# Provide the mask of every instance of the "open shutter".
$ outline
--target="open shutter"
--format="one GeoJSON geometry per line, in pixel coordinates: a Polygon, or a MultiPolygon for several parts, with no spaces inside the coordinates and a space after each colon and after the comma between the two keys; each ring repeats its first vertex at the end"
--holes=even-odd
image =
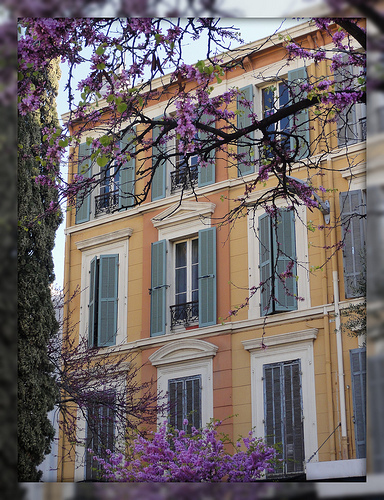
{"type": "Polygon", "coordinates": [[[198,268],[199,292],[199,326],[202,327],[216,324],[216,227],[199,230],[199,246],[198,250],[199,260],[198,268]]]}
{"type": "Polygon", "coordinates": [[[269,214],[264,214],[259,217],[258,223],[259,229],[259,258],[260,282],[265,283],[261,286],[260,293],[260,312],[261,316],[268,314],[272,311],[271,291],[272,289],[272,269],[271,224],[271,220],[269,214]]]}
{"type": "MultiPolygon", "coordinates": [[[[166,194],[166,160],[162,160],[157,167],[152,180],[152,201],[164,198],[166,194]]],[[[152,164],[154,169],[159,154],[165,151],[165,145],[152,146],[152,164]]],[[[159,137],[160,133],[160,127],[155,127],[153,130],[153,142],[159,137]]],[[[164,116],[159,116],[153,120],[162,120],[164,116]]]]}
{"type": "MultiPolygon", "coordinates": [[[[76,224],[86,222],[90,220],[90,202],[91,200],[90,193],[85,191],[81,191],[77,194],[76,201],[76,216],[75,220],[76,224]]],[[[82,143],[79,145],[78,156],[78,174],[80,174],[85,178],[91,177],[90,158],[86,158],[90,155],[90,146],[87,145],[87,143],[82,143]]]]}
{"type": "Polygon", "coordinates": [[[358,296],[362,294],[359,285],[364,271],[365,247],[365,218],[360,216],[365,214],[365,205],[363,199],[361,190],[354,190],[340,193],[340,207],[342,226],[342,238],[344,243],[343,250],[344,283],[345,287],[345,297],[349,298],[358,296]]]}
{"type": "Polygon", "coordinates": [[[97,336],[97,325],[96,321],[97,315],[97,307],[98,303],[97,294],[98,272],[97,261],[97,257],[91,260],[90,269],[90,277],[89,300],[89,310],[88,333],[88,346],[92,348],[95,344],[95,333],[97,336]]]}
{"type": "Polygon", "coordinates": [[[98,322],[98,344],[100,347],[113,345],[116,343],[117,321],[118,297],[118,254],[114,255],[100,255],[99,278],[99,299],[98,322]]]}
{"type": "MultiPolygon", "coordinates": [[[[296,159],[298,160],[307,157],[309,154],[308,143],[309,145],[309,116],[308,109],[304,109],[295,114],[290,117],[290,129],[293,135],[298,136],[299,136],[299,150],[296,159]]],[[[298,87],[299,85],[307,80],[307,72],[305,67],[300,67],[302,68],[295,69],[288,72],[288,79],[291,95],[292,93],[292,103],[296,102],[298,98],[294,97],[299,93],[300,89],[298,87]]],[[[290,146],[292,150],[296,149],[297,143],[296,138],[292,136],[290,139],[290,146]]]]}
{"type": "Polygon", "coordinates": [[[289,263],[293,260],[296,261],[295,223],[293,211],[281,210],[277,220],[277,230],[272,226],[273,254],[273,262],[277,262],[276,268],[277,274],[274,283],[274,295],[277,300],[275,303],[275,311],[288,311],[297,309],[297,301],[295,297],[297,294],[296,285],[297,287],[296,277],[296,262],[292,269],[293,277],[288,277],[280,280],[279,275],[285,272],[289,263]],[[280,251],[278,256],[278,248],[280,251]]]}
{"type": "Polygon", "coordinates": [[[366,458],[366,349],[364,348],[350,350],[351,375],[354,418],[355,441],[356,447],[356,458],[366,458]]]}
{"type": "MultiPolygon", "coordinates": [[[[253,112],[253,105],[250,109],[243,104],[240,99],[240,96],[237,96],[237,111],[241,112],[237,116],[237,128],[240,129],[247,127],[252,124],[252,119],[248,116],[251,110],[253,112]]],[[[245,161],[247,162],[254,161],[254,154],[250,153],[255,151],[252,140],[248,139],[244,136],[238,140],[237,150],[238,154],[245,153],[245,161]]],[[[254,172],[254,165],[248,165],[239,160],[238,163],[238,176],[240,177],[254,172]]],[[[241,89],[240,89],[246,100],[253,103],[253,85],[249,85],[241,89]]],[[[252,138],[254,133],[252,132],[248,135],[252,138]]]]}
{"type": "MultiPolygon", "coordinates": [[[[198,174],[198,185],[199,187],[211,184],[215,182],[215,149],[209,153],[209,161],[207,165],[203,167],[199,165],[198,174]]],[[[204,141],[204,140],[208,139],[208,133],[200,130],[199,134],[200,138],[204,141]]],[[[202,119],[202,123],[207,123],[211,117],[207,115],[203,115],[202,119]]],[[[210,125],[215,126],[215,122],[210,125]]]]}
{"type": "Polygon", "coordinates": [[[162,240],[152,244],[151,253],[151,336],[155,336],[165,334],[166,326],[166,240],[162,240]]]}
{"type": "MultiPolygon", "coordinates": [[[[135,178],[135,158],[131,157],[129,161],[125,162],[120,169],[119,192],[119,208],[127,208],[133,206],[134,204],[135,178]]],[[[120,146],[121,150],[126,147],[128,143],[132,140],[132,133],[127,133],[125,134],[120,142],[120,146]]],[[[135,152],[132,149],[131,152],[135,152]]]]}

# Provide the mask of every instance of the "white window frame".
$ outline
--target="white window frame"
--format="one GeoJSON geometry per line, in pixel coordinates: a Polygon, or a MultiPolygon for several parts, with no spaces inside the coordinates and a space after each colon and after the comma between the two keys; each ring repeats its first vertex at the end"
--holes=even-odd
{"type": "Polygon", "coordinates": [[[82,251],[81,276],[80,316],[79,339],[88,338],[88,330],[89,314],[88,309],[90,289],[90,263],[95,256],[115,254],[119,255],[118,272],[118,304],[116,342],[115,346],[120,345],[127,342],[127,318],[128,296],[128,240],[132,233],[132,229],[128,228],[118,231],[112,232],[102,236],[80,241],[76,243],[78,249],[82,251]]]}
{"type": "MultiPolygon", "coordinates": [[[[278,313],[279,315],[286,314],[293,314],[297,311],[308,309],[311,307],[310,294],[310,278],[308,252],[307,219],[307,211],[305,206],[296,207],[298,214],[295,213],[295,225],[296,255],[297,261],[296,270],[298,278],[297,285],[297,295],[303,298],[303,301],[297,300],[297,310],[278,313]]],[[[259,250],[259,241],[253,229],[257,230],[259,217],[265,213],[264,209],[260,207],[248,215],[248,256],[249,278],[249,290],[254,286],[258,286],[260,282],[260,274],[259,263],[260,259],[259,250]]],[[[256,319],[262,317],[260,313],[260,301],[261,303],[260,288],[250,299],[249,302],[248,319],[256,319]]],[[[276,200],[276,206],[283,209],[286,205],[286,200],[276,200]]]]}
{"type": "MultiPolygon", "coordinates": [[[[267,349],[261,348],[261,338],[242,341],[245,350],[250,351],[251,365],[251,386],[252,426],[255,436],[265,438],[264,417],[264,398],[263,365],[300,359],[301,365],[302,398],[304,439],[304,450],[305,464],[318,448],[316,400],[314,364],[313,342],[317,336],[317,329],[309,329],[301,331],[264,337],[263,342],[267,349]]],[[[318,461],[317,454],[310,460],[314,462],[318,461]]]]}
{"type": "MultiPolygon", "coordinates": [[[[185,339],[168,343],[162,347],[149,357],[150,362],[157,368],[157,388],[161,398],[160,402],[168,402],[168,386],[169,380],[199,375],[201,376],[201,422],[203,427],[210,422],[213,417],[213,358],[216,354],[218,347],[205,341],[193,339],[185,339]]],[[[158,426],[161,426],[169,418],[159,414],[158,417],[158,426]]]]}

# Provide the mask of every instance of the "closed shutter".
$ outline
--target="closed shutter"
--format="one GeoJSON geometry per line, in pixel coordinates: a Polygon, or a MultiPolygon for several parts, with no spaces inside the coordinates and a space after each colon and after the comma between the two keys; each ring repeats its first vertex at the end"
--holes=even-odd
{"type": "MultiPolygon", "coordinates": [[[[76,200],[76,216],[75,220],[76,224],[86,222],[90,220],[90,204],[91,200],[90,193],[85,190],[81,190],[77,195],[76,200]]],[[[91,175],[90,158],[86,158],[90,155],[90,147],[86,143],[82,143],[79,145],[78,156],[78,174],[82,175],[85,178],[90,178],[91,175]]]]}
{"type": "MultiPolygon", "coordinates": [[[[206,166],[199,166],[198,173],[198,186],[200,187],[211,184],[215,182],[215,149],[209,153],[209,161],[206,166]]],[[[199,135],[202,141],[207,140],[209,135],[207,132],[201,131],[200,130],[199,135]]],[[[203,115],[201,122],[207,124],[211,117],[207,115],[203,115]]],[[[210,125],[215,127],[215,122],[210,125]]]]}
{"type": "MultiPolygon", "coordinates": [[[[308,156],[309,152],[308,146],[309,142],[309,116],[308,109],[304,109],[295,114],[290,117],[290,128],[293,135],[290,139],[290,146],[292,150],[295,150],[297,146],[297,142],[295,136],[299,136],[299,149],[296,158],[298,160],[308,156]]],[[[305,67],[302,67],[288,72],[288,79],[290,90],[292,94],[292,103],[296,102],[299,98],[299,91],[300,93],[299,85],[307,80],[307,72],[305,67]]],[[[305,97],[301,92],[300,98],[305,97]]]]}
{"type": "MultiPolygon", "coordinates": [[[[126,208],[130,207],[134,205],[135,181],[135,158],[131,157],[129,161],[125,162],[120,169],[119,196],[119,208],[126,208]]],[[[132,133],[126,133],[120,142],[120,147],[122,151],[132,139],[133,136],[132,133]]]]}
{"type": "Polygon", "coordinates": [[[186,417],[188,420],[188,426],[187,430],[190,431],[193,425],[197,429],[201,427],[201,390],[200,388],[201,380],[200,376],[196,376],[185,380],[186,389],[185,387],[186,399],[186,417]]]}
{"type": "Polygon", "coordinates": [[[166,240],[162,240],[158,242],[152,243],[151,254],[151,336],[155,336],[165,334],[166,324],[166,240]]]}
{"type": "Polygon", "coordinates": [[[199,261],[198,267],[199,293],[199,326],[202,327],[216,324],[216,227],[204,229],[199,231],[199,247],[198,251],[199,261]]]}
{"type": "Polygon", "coordinates": [[[258,221],[259,225],[259,258],[260,280],[263,284],[260,290],[260,314],[263,316],[272,312],[272,306],[273,306],[271,297],[272,283],[273,278],[272,275],[272,252],[271,229],[271,222],[269,214],[264,214],[260,216],[258,221]]]}
{"type": "Polygon", "coordinates": [[[366,349],[364,348],[350,350],[351,375],[354,418],[355,441],[356,447],[356,458],[366,458],[366,349]]]}
{"type": "MultiPolygon", "coordinates": [[[[153,176],[152,183],[152,201],[164,198],[166,194],[166,160],[162,160],[157,166],[153,176]]],[[[165,152],[165,145],[152,146],[152,164],[154,169],[157,161],[160,154],[165,152]]],[[[153,130],[153,141],[156,141],[160,134],[160,127],[155,127],[153,130]]],[[[155,121],[163,119],[163,115],[155,118],[155,121]]]]}
{"type": "Polygon", "coordinates": [[[297,284],[296,277],[296,263],[292,269],[293,277],[289,277],[281,280],[278,275],[286,271],[288,265],[292,260],[296,261],[295,223],[293,211],[281,210],[277,220],[277,228],[272,227],[273,249],[273,254],[274,262],[277,262],[276,268],[274,296],[277,299],[274,304],[276,311],[288,311],[297,309],[297,300],[295,297],[297,294],[296,288],[297,284]]]}
{"type": "Polygon", "coordinates": [[[197,375],[193,376],[169,380],[168,385],[169,406],[170,410],[169,421],[171,426],[179,430],[183,429],[190,433],[192,426],[198,429],[201,425],[201,375],[197,375]],[[189,421],[186,427],[183,422],[185,418],[189,421]]]}
{"type": "Polygon", "coordinates": [[[384,473],[384,421],[383,417],[384,411],[384,353],[381,352],[377,354],[371,355],[367,358],[369,375],[368,380],[369,394],[368,392],[369,422],[368,428],[370,429],[369,448],[369,457],[372,469],[372,473],[384,473]]]}
{"type": "Polygon", "coordinates": [[[343,253],[344,282],[346,298],[356,297],[362,295],[360,283],[363,277],[365,257],[365,218],[360,216],[365,215],[365,207],[361,190],[353,190],[355,191],[344,192],[340,193],[340,207],[342,227],[343,253]]]}
{"type": "MultiPolygon", "coordinates": [[[[253,106],[250,108],[244,106],[240,99],[240,96],[237,96],[237,110],[239,113],[237,116],[237,128],[242,129],[252,124],[252,119],[248,116],[251,111],[253,111],[253,106]]],[[[253,141],[244,137],[238,140],[237,151],[238,155],[244,153],[246,162],[254,161],[254,150],[253,141]]],[[[245,161],[238,160],[238,176],[240,177],[254,172],[254,165],[248,165],[243,162],[245,161]]],[[[241,89],[240,89],[246,100],[253,103],[253,85],[249,85],[241,89]]],[[[249,135],[253,139],[253,131],[249,135]]]]}
{"type": "MultiPolygon", "coordinates": [[[[338,146],[342,147],[348,144],[353,144],[359,141],[357,130],[356,105],[350,105],[337,113],[336,123],[337,125],[337,130],[338,146]]],[[[339,91],[343,91],[346,85],[346,82],[350,82],[351,76],[353,73],[353,66],[342,66],[335,71],[334,78],[336,83],[335,90],[339,91]]],[[[343,63],[347,65],[348,54],[343,54],[342,59],[343,63]]]]}
{"type": "Polygon", "coordinates": [[[284,461],[275,469],[275,473],[299,473],[303,471],[304,453],[304,441],[302,407],[301,378],[300,359],[290,361],[264,365],[263,370],[264,392],[264,406],[265,416],[264,420],[266,441],[268,445],[277,445],[281,448],[277,457],[284,461]]]}
{"type": "Polygon", "coordinates": [[[97,312],[98,302],[97,298],[98,282],[98,268],[97,257],[91,260],[90,269],[90,277],[89,300],[89,305],[88,338],[88,343],[89,347],[93,347],[95,344],[95,333],[97,336],[97,312]]]}
{"type": "Polygon", "coordinates": [[[102,347],[116,344],[117,321],[118,299],[118,255],[100,255],[99,278],[99,299],[98,322],[98,345],[102,347]]]}
{"type": "Polygon", "coordinates": [[[184,394],[183,380],[170,380],[168,386],[169,398],[170,416],[169,418],[170,426],[176,429],[181,430],[183,429],[183,392],[184,394]]]}

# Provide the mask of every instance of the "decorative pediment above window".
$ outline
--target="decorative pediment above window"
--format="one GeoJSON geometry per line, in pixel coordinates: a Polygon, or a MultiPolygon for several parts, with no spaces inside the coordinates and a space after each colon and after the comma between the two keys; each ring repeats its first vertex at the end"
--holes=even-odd
{"type": "Polygon", "coordinates": [[[133,232],[133,228],[125,228],[120,230],[115,231],[76,242],[77,249],[83,251],[95,247],[112,243],[115,243],[130,238],[133,232]]]}
{"type": "Polygon", "coordinates": [[[155,228],[159,229],[159,240],[163,238],[170,240],[175,238],[186,237],[190,234],[197,233],[197,231],[204,228],[211,227],[211,217],[216,207],[215,203],[205,202],[197,202],[184,200],[180,203],[177,203],[171,206],[153,218],[151,220],[155,228]]]}
{"type": "Polygon", "coordinates": [[[216,354],[218,347],[205,341],[193,339],[186,339],[184,340],[175,341],[165,345],[159,349],[149,357],[150,362],[155,366],[165,365],[169,364],[206,358],[213,358],[216,354]]]}
{"type": "Polygon", "coordinates": [[[311,328],[309,329],[303,330],[289,333],[266,336],[263,339],[261,338],[246,340],[242,341],[243,346],[245,350],[251,351],[264,348],[262,347],[271,347],[280,346],[284,344],[290,344],[300,342],[309,341],[313,341],[317,338],[318,330],[317,328],[311,328]]]}

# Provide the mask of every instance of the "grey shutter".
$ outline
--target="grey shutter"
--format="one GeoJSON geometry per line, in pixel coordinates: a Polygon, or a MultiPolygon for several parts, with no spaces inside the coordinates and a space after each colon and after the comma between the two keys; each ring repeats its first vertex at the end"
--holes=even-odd
{"type": "Polygon", "coordinates": [[[98,345],[102,347],[116,344],[117,321],[118,303],[118,255],[100,255],[99,278],[99,298],[98,321],[98,345]]]}
{"type": "Polygon", "coordinates": [[[279,279],[279,275],[286,271],[287,267],[291,260],[296,261],[296,251],[295,228],[294,211],[281,210],[277,220],[277,228],[272,227],[273,255],[273,262],[277,262],[276,268],[277,274],[274,283],[274,296],[277,300],[274,303],[275,311],[288,311],[297,309],[297,299],[294,297],[297,295],[296,268],[296,262],[292,268],[293,277],[289,277],[284,280],[279,279]],[[278,247],[280,251],[278,255],[278,247]]]}
{"type": "Polygon", "coordinates": [[[260,315],[263,316],[270,313],[272,310],[272,301],[271,297],[272,283],[272,261],[271,220],[269,214],[264,214],[259,217],[258,223],[259,227],[259,258],[260,282],[265,283],[261,286],[260,293],[260,315]]]}
{"type": "Polygon", "coordinates": [[[166,240],[162,240],[152,244],[151,253],[151,336],[155,336],[165,334],[166,326],[166,240]]]}
{"type": "Polygon", "coordinates": [[[169,420],[170,426],[176,429],[181,430],[183,429],[183,421],[184,417],[183,412],[183,401],[184,387],[183,380],[179,379],[170,380],[168,384],[169,402],[170,411],[169,420]]]}
{"type": "MultiPolygon", "coordinates": [[[[120,168],[119,191],[119,208],[126,208],[130,207],[134,205],[135,183],[135,171],[136,163],[135,158],[131,157],[129,161],[125,162],[120,168]]],[[[120,146],[121,150],[126,147],[128,143],[132,140],[133,136],[132,131],[131,133],[127,132],[123,137],[120,142],[120,146]]],[[[132,149],[131,151],[133,154],[134,152],[132,149]]]]}
{"type": "Polygon", "coordinates": [[[369,376],[368,381],[369,394],[368,395],[369,421],[370,437],[369,456],[373,473],[384,473],[384,421],[383,417],[384,411],[384,353],[380,352],[377,354],[370,354],[367,359],[369,376]]]}
{"type": "Polygon", "coordinates": [[[199,230],[198,246],[199,245],[198,251],[199,259],[198,269],[199,293],[199,326],[202,327],[216,324],[216,227],[199,230]]]}
{"type": "MultiPolygon", "coordinates": [[[[252,120],[248,115],[253,109],[253,107],[250,109],[243,104],[240,100],[240,96],[237,96],[237,111],[241,112],[237,116],[237,128],[240,129],[247,127],[252,124],[252,120]]],[[[254,160],[254,148],[253,141],[244,136],[238,140],[237,151],[238,154],[245,153],[245,161],[249,162],[254,160]]],[[[238,162],[238,176],[240,177],[254,172],[254,165],[246,165],[240,159],[238,162]]],[[[253,102],[254,95],[253,94],[253,85],[249,85],[241,89],[240,89],[246,100],[253,102]]],[[[253,139],[254,132],[250,132],[249,136],[253,139]]]]}
{"type": "MultiPolygon", "coordinates": [[[[162,160],[158,165],[154,173],[152,181],[152,201],[164,198],[166,195],[166,167],[167,163],[166,160],[162,160]]],[[[152,146],[152,164],[154,169],[157,160],[160,154],[165,152],[165,145],[161,145],[157,146],[152,146]]],[[[153,142],[159,137],[160,133],[160,127],[155,127],[153,130],[153,142]]],[[[155,120],[162,120],[164,116],[160,116],[155,118],[155,120]]]]}
{"type": "Polygon", "coordinates": [[[186,407],[185,415],[188,420],[188,426],[187,430],[190,431],[193,425],[197,429],[201,427],[201,376],[195,376],[185,380],[186,407]]]}
{"type": "MultiPolygon", "coordinates": [[[[336,119],[338,146],[342,147],[348,144],[353,144],[359,141],[357,130],[356,105],[355,104],[351,106],[348,106],[339,112],[336,119]]],[[[353,66],[345,66],[337,69],[334,74],[334,78],[336,83],[335,90],[339,91],[343,91],[347,81],[349,83],[353,72],[353,66]]],[[[345,53],[342,57],[342,61],[347,64],[348,55],[345,53]]]]}
{"type": "Polygon", "coordinates": [[[359,348],[351,350],[350,351],[351,374],[354,420],[355,440],[356,450],[356,458],[366,458],[366,352],[365,348],[359,348]]]}
{"type": "MultiPolygon", "coordinates": [[[[283,422],[282,393],[282,383],[281,368],[279,364],[274,365],[263,365],[264,396],[264,433],[266,442],[268,446],[280,445],[280,451],[277,457],[283,459],[284,455],[284,451],[282,447],[283,443],[283,422]]],[[[282,472],[283,468],[281,465],[276,464],[275,472],[282,472]]]]}
{"type": "MultiPolygon", "coordinates": [[[[215,149],[209,153],[209,161],[207,165],[203,167],[199,165],[198,172],[198,186],[200,187],[211,184],[215,182],[215,149]]],[[[199,131],[199,135],[202,140],[208,139],[209,134],[203,131],[199,131]]],[[[203,115],[201,122],[206,124],[210,118],[208,115],[203,115]]],[[[215,126],[214,122],[211,126],[215,126]]]]}
{"type": "MultiPolygon", "coordinates": [[[[75,223],[77,224],[89,221],[90,219],[90,206],[91,198],[90,193],[86,190],[82,190],[77,194],[76,199],[76,214],[75,223]]],[[[91,154],[90,147],[86,143],[82,143],[79,145],[78,156],[78,174],[80,174],[85,178],[89,178],[91,175],[91,162],[90,158],[86,158],[91,154]]]]}
{"type": "MultiPolygon", "coordinates": [[[[304,109],[295,114],[290,117],[290,129],[293,134],[299,136],[299,150],[296,159],[298,160],[308,156],[309,152],[308,146],[309,142],[309,116],[308,109],[304,109]],[[295,130],[292,129],[296,126],[295,130]]],[[[307,72],[305,66],[294,70],[288,71],[288,79],[290,92],[293,93],[292,100],[293,103],[300,99],[306,97],[301,92],[300,97],[294,97],[299,95],[299,85],[307,80],[307,72]]],[[[290,139],[290,147],[292,150],[296,149],[296,139],[292,136],[290,139]]]]}
{"type": "Polygon", "coordinates": [[[90,278],[89,295],[88,334],[88,346],[92,348],[95,344],[95,333],[97,336],[97,313],[98,299],[97,294],[98,286],[98,277],[97,256],[90,262],[90,278]]]}
{"type": "Polygon", "coordinates": [[[348,298],[359,296],[363,293],[359,288],[360,282],[363,277],[365,253],[365,218],[360,216],[365,215],[365,207],[361,190],[353,190],[355,191],[344,192],[340,193],[340,207],[342,227],[343,253],[344,282],[345,288],[345,297],[348,298]]]}

